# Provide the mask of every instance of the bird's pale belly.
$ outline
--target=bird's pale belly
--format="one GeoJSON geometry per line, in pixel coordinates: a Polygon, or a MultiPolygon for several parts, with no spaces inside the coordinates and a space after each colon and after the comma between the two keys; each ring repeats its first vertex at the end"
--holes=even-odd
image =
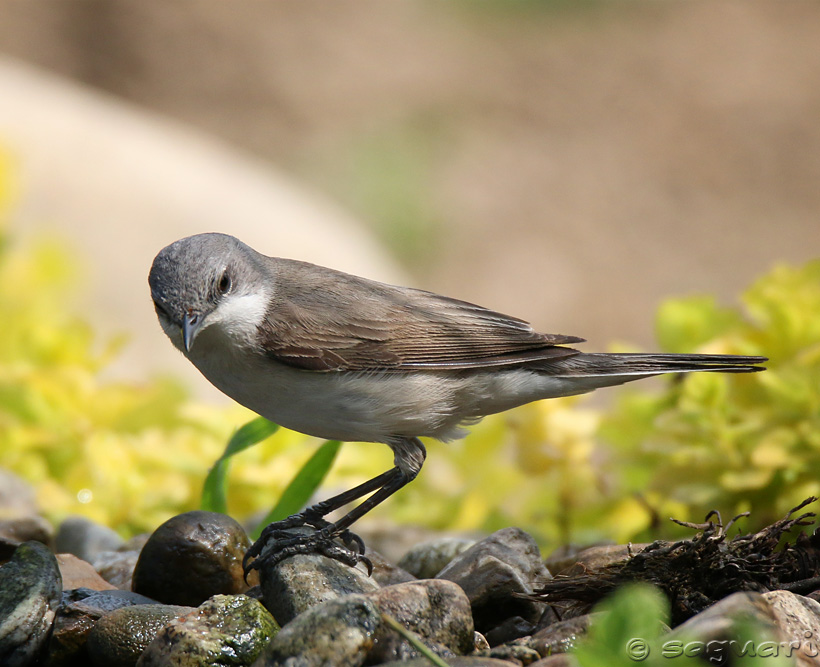
{"type": "Polygon", "coordinates": [[[487,414],[503,411],[546,395],[564,393],[557,386],[553,392],[544,383],[549,380],[542,375],[521,370],[470,374],[442,371],[399,373],[312,372],[295,369],[264,358],[235,356],[229,363],[220,363],[221,355],[205,355],[191,359],[204,376],[219,389],[241,404],[284,427],[314,436],[345,441],[365,441],[386,442],[399,437],[427,436],[447,440],[464,436],[461,424],[474,422],[487,414]]]}

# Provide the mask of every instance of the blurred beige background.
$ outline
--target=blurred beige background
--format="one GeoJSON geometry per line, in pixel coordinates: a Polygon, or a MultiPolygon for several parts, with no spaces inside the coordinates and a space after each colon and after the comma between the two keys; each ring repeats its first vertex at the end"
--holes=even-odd
{"type": "Polygon", "coordinates": [[[750,281],[779,261],[801,262],[820,254],[820,3],[810,0],[501,2],[259,1],[0,0],[0,56],[8,57],[0,75],[0,143],[11,146],[27,177],[18,222],[26,229],[60,225],[91,258],[112,254],[112,268],[93,268],[91,309],[133,332],[135,366],[165,365],[170,348],[158,331],[143,282],[153,253],[176,236],[217,228],[240,236],[267,254],[290,255],[445,293],[527,318],[542,330],[583,335],[593,350],[619,339],[652,348],[654,310],[664,297],[708,291],[730,304],[750,281]],[[109,317],[120,294],[127,317],[109,317]]]}

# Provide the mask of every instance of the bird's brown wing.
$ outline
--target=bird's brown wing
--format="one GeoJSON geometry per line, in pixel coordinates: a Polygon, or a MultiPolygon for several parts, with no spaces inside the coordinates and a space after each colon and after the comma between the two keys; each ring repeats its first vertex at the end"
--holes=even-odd
{"type": "Polygon", "coordinates": [[[584,341],[579,337],[537,333],[524,321],[472,304],[423,291],[391,286],[304,263],[280,259],[273,265],[272,280],[275,289],[270,310],[259,331],[266,356],[287,365],[313,371],[379,371],[398,372],[421,369],[462,369],[513,365],[549,358],[553,359],[578,354],[576,350],[559,346],[584,341]]]}

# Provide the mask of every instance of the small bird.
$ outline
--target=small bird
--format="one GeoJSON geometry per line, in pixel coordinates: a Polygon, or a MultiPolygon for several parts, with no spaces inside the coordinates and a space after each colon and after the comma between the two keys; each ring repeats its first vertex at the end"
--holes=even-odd
{"type": "Polygon", "coordinates": [[[584,353],[568,346],[584,340],[574,336],[537,333],[527,322],[473,304],[421,290],[384,284],[305,262],[262,255],[232,236],[214,232],[186,237],[162,249],[153,261],[148,280],[159,323],[172,342],[214,386],[241,404],[281,426],[310,435],[333,440],[387,443],[394,453],[394,468],[356,487],[266,527],[244,559],[246,572],[300,553],[322,553],[354,566],[360,560],[370,567],[362,540],[348,529],[355,521],[416,477],[427,455],[419,436],[450,440],[465,436],[464,427],[486,416],[542,399],[574,395],[659,374],[696,371],[759,372],[766,357],[729,355],[584,353]],[[330,513],[369,494],[373,494],[334,523],[324,518],[330,513]],[[314,527],[314,531],[293,531],[302,526],[314,527]]]}

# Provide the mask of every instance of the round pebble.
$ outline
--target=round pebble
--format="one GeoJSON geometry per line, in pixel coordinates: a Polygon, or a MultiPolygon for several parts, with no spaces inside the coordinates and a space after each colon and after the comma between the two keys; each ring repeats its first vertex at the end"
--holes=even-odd
{"type": "Polygon", "coordinates": [[[242,567],[242,559],[246,550],[250,547],[250,540],[240,524],[226,515],[202,511],[192,511],[173,517],[160,526],[150,537],[143,548],[133,574],[132,586],[134,591],[167,604],[197,606],[215,594],[241,593],[248,589],[242,567]]]}

